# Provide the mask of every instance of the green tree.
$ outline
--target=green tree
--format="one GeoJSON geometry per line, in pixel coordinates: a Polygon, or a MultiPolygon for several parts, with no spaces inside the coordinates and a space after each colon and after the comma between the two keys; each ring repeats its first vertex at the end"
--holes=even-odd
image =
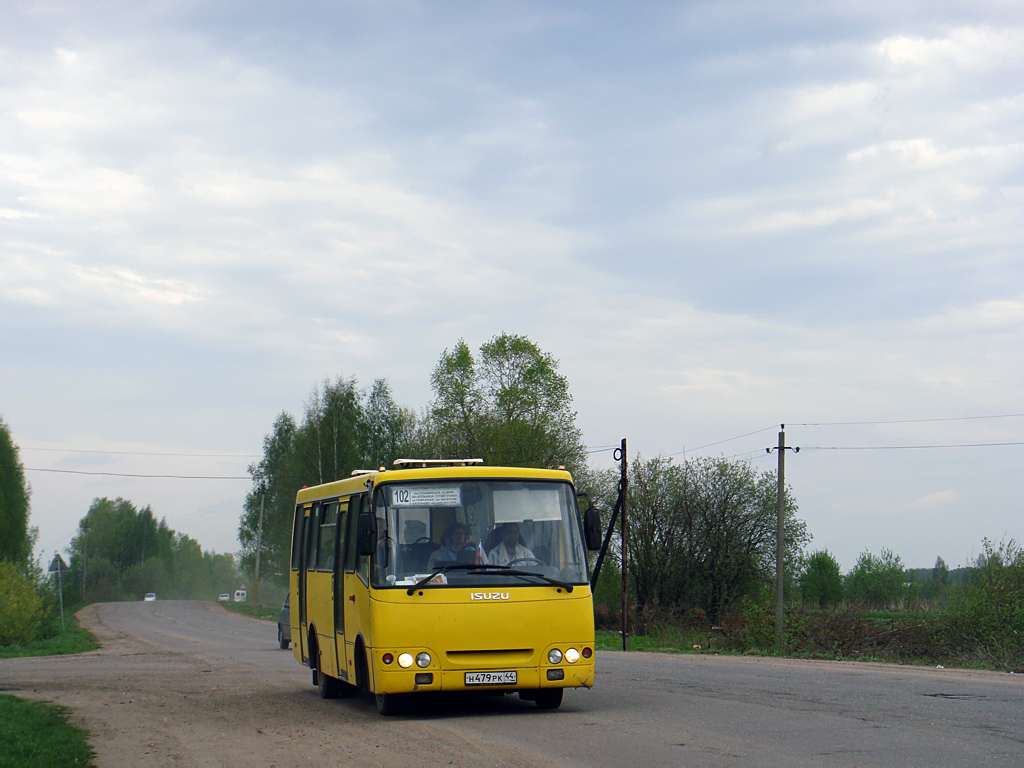
{"type": "Polygon", "coordinates": [[[317,485],[349,476],[354,469],[389,466],[411,442],[415,421],[414,413],[395,404],[386,379],[377,379],[368,391],[358,389],[354,378],[337,377],[334,381],[325,381],[311,393],[306,402],[302,423],[298,425],[290,414],[282,412],[274,422],[271,433],[264,438],[263,459],[248,468],[254,485],[247,495],[239,525],[239,539],[242,545],[241,568],[250,575],[254,572],[261,502],[264,506],[260,561],[260,577],[282,580],[288,571],[296,491],[304,486],[317,485]]]}
{"type": "Polygon", "coordinates": [[[0,561],[4,560],[21,565],[27,563],[31,556],[31,549],[29,541],[29,511],[30,489],[25,479],[18,448],[13,441],[9,428],[0,417],[0,561]]]}
{"type": "Polygon", "coordinates": [[[132,502],[125,499],[96,498],[79,524],[78,532],[70,544],[70,583],[83,584],[83,592],[89,599],[105,601],[140,599],[147,592],[157,592],[161,597],[181,599],[210,599],[236,580],[237,576],[225,577],[225,569],[234,570],[234,556],[205,553],[195,540],[168,527],[165,520],[157,521],[149,505],[138,510],[132,502]]]}
{"type": "Polygon", "coordinates": [[[827,550],[820,550],[813,553],[807,557],[803,568],[798,578],[801,594],[804,602],[823,608],[839,603],[843,596],[843,587],[841,571],[839,564],[827,550]]]}
{"type": "Polygon", "coordinates": [[[984,539],[982,554],[978,556],[972,576],[966,585],[951,594],[948,612],[951,639],[954,646],[973,656],[1008,667],[1024,665],[1024,550],[1014,541],[1003,542],[997,548],[990,540],[984,539]]]}
{"type": "Polygon", "coordinates": [[[437,457],[480,457],[492,465],[555,467],[561,465],[573,470],[583,469],[586,453],[571,405],[572,400],[567,379],[558,372],[558,361],[524,336],[501,333],[481,346],[478,361],[462,339],[451,352],[443,352],[431,376],[434,397],[420,433],[421,443],[429,453],[437,457]]]}
{"type": "Polygon", "coordinates": [[[853,568],[846,576],[844,582],[844,590],[847,600],[874,608],[886,608],[899,606],[906,599],[909,582],[900,557],[884,547],[878,557],[867,551],[862,552],[853,568]]]}
{"type": "Polygon", "coordinates": [[[294,446],[298,429],[294,417],[283,411],[274,422],[271,433],[264,438],[262,459],[248,468],[253,478],[253,489],[247,494],[237,536],[242,546],[241,568],[248,573],[253,572],[261,506],[261,500],[263,505],[263,540],[261,546],[261,573],[271,578],[281,579],[287,574],[296,492],[303,484],[293,467],[296,463],[294,446]]]}
{"type": "MultiPolygon", "coordinates": [[[[631,548],[630,569],[638,607],[651,606],[700,608],[715,621],[725,609],[747,596],[755,596],[774,581],[777,498],[775,475],[771,472],[759,473],[747,463],[723,459],[697,458],[678,464],[662,456],[644,462],[639,456],[630,465],[629,515],[631,548]]],[[[788,487],[785,498],[784,536],[787,571],[791,572],[807,539],[806,524],[796,517],[797,506],[788,487]]],[[[604,475],[603,503],[610,507],[617,484],[617,472],[604,475]]]]}
{"type": "Polygon", "coordinates": [[[416,425],[415,415],[411,410],[400,407],[394,402],[387,379],[378,378],[362,401],[362,405],[357,424],[358,451],[362,460],[361,464],[367,468],[390,467],[411,442],[416,425]]]}
{"type": "Polygon", "coordinates": [[[32,580],[13,562],[0,561],[0,645],[26,642],[34,637],[44,617],[44,602],[32,580]]]}

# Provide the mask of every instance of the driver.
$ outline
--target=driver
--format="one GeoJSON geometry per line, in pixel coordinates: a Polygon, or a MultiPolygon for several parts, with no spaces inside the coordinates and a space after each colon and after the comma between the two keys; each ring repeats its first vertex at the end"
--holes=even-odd
{"type": "Polygon", "coordinates": [[[442,546],[431,554],[428,563],[428,570],[432,570],[440,563],[459,561],[459,553],[472,548],[469,539],[467,527],[460,523],[454,523],[442,533],[442,546]]]}
{"type": "Polygon", "coordinates": [[[515,561],[525,559],[534,560],[536,559],[532,551],[519,543],[519,523],[504,523],[501,528],[501,542],[488,553],[487,562],[493,565],[507,565],[515,561]]]}

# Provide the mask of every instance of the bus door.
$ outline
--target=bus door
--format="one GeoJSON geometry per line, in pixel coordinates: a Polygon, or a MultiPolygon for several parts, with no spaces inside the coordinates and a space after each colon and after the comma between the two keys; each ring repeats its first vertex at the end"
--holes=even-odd
{"type": "Polygon", "coordinates": [[[299,627],[298,638],[293,638],[293,642],[297,642],[302,660],[309,661],[308,644],[307,615],[307,573],[315,567],[316,555],[316,538],[317,528],[313,505],[305,505],[303,513],[302,550],[298,573],[298,595],[299,627]]]}
{"type": "MultiPolygon", "coordinates": [[[[349,674],[348,681],[354,685],[358,685],[358,673],[356,669],[355,645],[358,635],[362,632],[364,643],[368,646],[372,646],[368,623],[369,603],[368,585],[369,579],[369,558],[359,556],[357,552],[356,532],[360,513],[369,509],[367,493],[352,495],[349,501],[346,534],[344,565],[344,574],[342,580],[342,598],[339,602],[343,615],[341,624],[344,628],[345,638],[346,663],[349,674]]],[[[367,658],[368,671],[372,666],[367,658]]]]}
{"type": "Polygon", "coordinates": [[[346,647],[346,631],[344,618],[345,610],[345,582],[344,575],[345,571],[348,522],[349,509],[350,505],[347,500],[341,499],[337,513],[336,546],[336,555],[334,559],[333,580],[333,604],[336,658],[338,677],[343,680],[349,680],[348,654],[346,647]]]}

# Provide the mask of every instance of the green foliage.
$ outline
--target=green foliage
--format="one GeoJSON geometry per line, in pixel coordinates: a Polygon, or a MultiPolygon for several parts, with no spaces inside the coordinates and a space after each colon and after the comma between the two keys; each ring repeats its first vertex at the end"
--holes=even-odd
{"type": "Polygon", "coordinates": [[[31,579],[19,570],[13,563],[0,561],[0,646],[16,643],[23,643],[34,638],[44,617],[44,604],[31,579]]]}
{"type": "Polygon", "coordinates": [[[585,464],[586,450],[576,423],[567,379],[558,372],[558,361],[524,336],[502,333],[481,346],[479,359],[475,358],[464,340],[460,340],[452,351],[443,351],[431,377],[434,399],[428,408],[428,415],[418,434],[419,442],[428,454],[437,457],[481,457],[490,465],[550,467],[563,466],[575,472],[585,464]]]}
{"type": "Polygon", "coordinates": [[[340,377],[333,381],[324,381],[307,399],[302,423],[298,424],[290,414],[282,412],[274,422],[271,433],[264,438],[263,459],[249,467],[254,486],[247,496],[239,526],[239,539],[242,545],[241,567],[245,573],[254,573],[261,500],[264,506],[260,562],[261,578],[284,580],[288,572],[295,497],[298,488],[333,481],[349,476],[354,469],[390,466],[413,440],[415,418],[411,412],[396,405],[386,380],[379,378],[367,392],[358,389],[355,380],[340,377]]]}
{"type": "Polygon", "coordinates": [[[41,702],[27,701],[8,695],[0,695],[0,766],[53,766],[92,765],[95,754],[88,744],[86,732],[66,721],[66,708],[41,702]]]}
{"type": "MultiPolygon", "coordinates": [[[[775,473],[759,473],[748,464],[720,459],[694,459],[678,464],[662,456],[645,462],[639,457],[630,464],[629,508],[630,526],[630,570],[637,608],[648,606],[699,608],[714,619],[739,600],[761,594],[774,581],[777,498],[775,473]]],[[[797,506],[788,488],[785,499],[785,555],[790,573],[807,538],[805,522],[796,519],[797,506]]],[[[611,471],[603,477],[602,504],[612,507],[619,474],[611,471]]]]}
{"type": "Polygon", "coordinates": [[[230,602],[222,604],[226,609],[249,617],[263,620],[276,622],[280,614],[281,606],[280,603],[275,607],[265,605],[253,606],[247,603],[238,603],[230,602]]]}
{"type": "Polygon", "coordinates": [[[248,468],[254,480],[239,523],[243,572],[253,573],[262,501],[263,507],[260,577],[284,581],[288,572],[296,490],[347,477],[354,469],[388,467],[400,456],[431,458],[483,457],[491,465],[584,468],[585,450],[575,419],[566,379],[557,373],[557,361],[524,337],[501,334],[482,346],[478,362],[464,341],[442,354],[430,380],[435,394],[424,419],[419,423],[411,410],[396,405],[386,379],[377,379],[368,391],[359,389],[352,377],[325,381],[307,399],[301,425],[289,413],[280,413],[264,442],[262,459],[248,468]]]}
{"type": "Polygon", "coordinates": [[[70,609],[66,608],[66,631],[61,632],[59,613],[52,613],[44,621],[44,626],[39,633],[40,637],[22,643],[0,646],[0,658],[61,655],[74,654],[95,650],[99,645],[94,636],[87,630],[79,626],[77,618],[73,616],[70,609]]]}
{"type": "Polygon", "coordinates": [[[900,557],[884,547],[878,557],[867,551],[862,552],[852,570],[847,575],[844,582],[845,597],[848,601],[875,608],[885,608],[903,604],[908,596],[909,582],[900,557]]]}
{"type": "Polygon", "coordinates": [[[803,569],[798,578],[802,598],[805,602],[823,608],[839,603],[843,596],[843,587],[840,566],[833,556],[826,550],[813,552],[806,560],[803,569]]]}
{"type": "Polygon", "coordinates": [[[0,561],[7,561],[21,565],[29,560],[31,553],[28,522],[30,490],[25,478],[17,447],[12,440],[9,427],[0,418],[0,561]]]}
{"type": "Polygon", "coordinates": [[[950,638],[955,647],[972,653],[1000,666],[1009,667],[1024,665],[1024,551],[1012,540],[1002,543],[997,547],[987,539],[983,541],[983,552],[977,559],[974,575],[967,585],[951,594],[948,610],[950,638]]]}
{"type": "Polygon", "coordinates": [[[99,601],[139,600],[148,592],[156,592],[162,599],[209,599],[224,591],[232,590],[239,579],[232,554],[205,553],[195,540],[168,527],[165,520],[157,521],[149,506],[137,511],[133,503],[124,499],[96,498],[79,524],[79,528],[69,547],[71,568],[65,578],[66,599],[75,586],[81,589],[80,598],[99,601]]]}

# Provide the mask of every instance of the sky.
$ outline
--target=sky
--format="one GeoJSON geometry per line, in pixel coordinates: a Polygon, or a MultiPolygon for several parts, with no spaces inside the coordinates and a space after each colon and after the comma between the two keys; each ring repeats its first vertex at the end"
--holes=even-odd
{"type": "Polygon", "coordinates": [[[362,387],[386,377],[398,402],[419,411],[430,401],[430,370],[462,338],[474,349],[501,332],[524,334],[560,361],[594,467],[612,467],[611,447],[626,437],[630,458],[724,456],[772,471],[780,424],[786,424],[786,476],[816,549],[829,549],[847,571],[863,551],[893,550],[909,568],[967,564],[988,540],[1023,539],[1021,463],[1024,458],[1024,6],[1011,2],[557,2],[0,2],[0,413],[21,450],[43,559],[65,549],[94,497],[125,497],[216,552],[234,552],[247,472],[279,412],[301,415],[304,400],[323,379],[354,376],[362,387]]]}

